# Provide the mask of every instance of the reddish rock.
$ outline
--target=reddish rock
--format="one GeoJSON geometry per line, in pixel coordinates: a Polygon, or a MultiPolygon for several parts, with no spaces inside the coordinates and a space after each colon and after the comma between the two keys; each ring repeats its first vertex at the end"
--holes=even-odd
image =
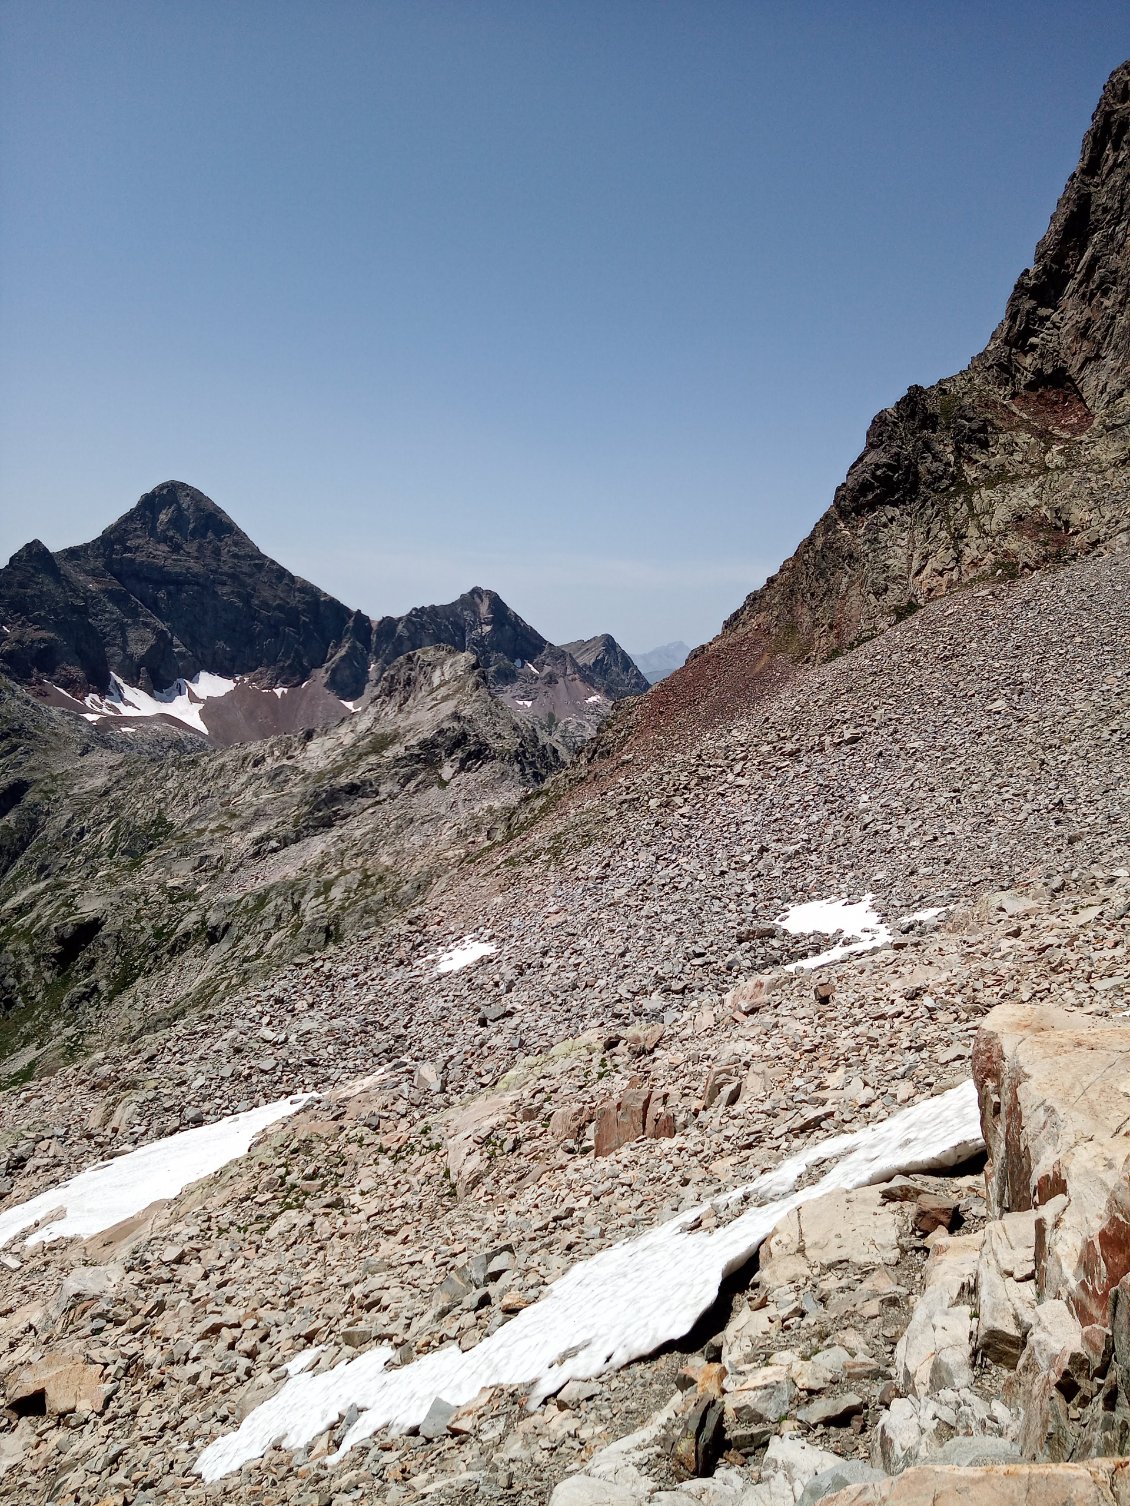
{"type": "Polygon", "coordinates": [[[560,1143],[577,1140],[587,1125],[591,1116],[590,1112],[584,1104],[567,1104],[557,1108],[551,1116],[548,1128],[551,1138],[560,1143]]]}
{"type": "Polygon", "coordinates": [[[611,1154],[623,1145],[644,1136],[651,1097],[650,1089],[642,1087],[629,1087],[615,1100],[607,1100],[598,1107],[596,1116],[594,1153],[597,1158],[611,1154]]]}
{"type": "Polygon", "coordinates": [[[1036,1282],[1041,1299],[1064,1299],[1081,1325],[1108,1325],[1110,1293],[1130,1270],[1130,1024],[1090,1019],[1043,1007],[999,1006],[986,1017],[974,1044],[973,1071],[980,1099],[982,1124],[989,1155],[985,1178],[993,1214],[1038,1207],[1043,1213],[1036,1226],[1036,1282]],[[1045,1206],[1062,1194],[1066,1200],[1052,1208],[1045,1206]]]}
{"type": "Polygon", "coordinates": [[[952,1200],[925,1191],[917,1198],[913,1222],[916,1230],[925,1235],[937,1229],[941,1229],[947,1232],[951,1229],[956,1215],[956,1203],[952,1200]]]}

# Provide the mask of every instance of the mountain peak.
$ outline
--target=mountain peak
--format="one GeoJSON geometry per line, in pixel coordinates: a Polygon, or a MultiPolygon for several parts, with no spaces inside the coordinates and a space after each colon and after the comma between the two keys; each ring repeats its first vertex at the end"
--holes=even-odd
{"type": "Polygon", "coordinates": [[[1016,389],[1073,386],[1092,411],[1127,395],[1130,378],[1130,315],[1125,248],[1130,231],[1130,60],[1112,72],[1096,108],[1075,169],[1062,194],[1045,235],[1037,246],[1032,267],[1021,274],[1007,303],[1005,315],[978,364],[989,369],[1016,389]]]}
{"type": "Polygon", "coordinates": [[[170,480],[152,489],[94,540],[52,554],[36,541],[24,547],[0,573],[0,618],[9,629],[0,642],[0,666],[20,680],[48,679],[80,694],[108,692],[111,675],[151,693],[206,671],[225,678],[253,675],[269,686],[296,687],[321,670],[330,694],[349,701],[362,693],[366,683],[371,630],[369,620],[269,559],[211,498],[185,482],[170,480]]]}
{"type": "Polygon", "coordinates": [[[195,487],[181,481],[169,480],[143,494],[134,507],[104,530],[102,538],[116,539],[141,534],[160,543],[192,540],[236,538],[254,548],[250,540],[223,509],[195,487]]]}

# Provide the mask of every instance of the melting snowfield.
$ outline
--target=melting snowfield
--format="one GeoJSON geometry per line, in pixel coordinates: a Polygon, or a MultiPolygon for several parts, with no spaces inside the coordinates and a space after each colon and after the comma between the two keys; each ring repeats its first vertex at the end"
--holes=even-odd
{"type": "Polygon", "coordinates": [[[468,936],[459,944],[440,954],[435,970],[438,975],[458,971],[488,955],[495,953],[498,947],[493,943],[474,939],[468,936]]]}
{"type": "Polygon", "coordinates": [[[685,1334],[714,1300],[724,1277],[747,1261],[781,1218],[802,1203],[830,1191],[869,1185],[896,1174],[956,1164],[982,1145],[975,1087],[968,1082],[881,1122],[807,1148],[757,1180],[708,1205],[688,1211],[634,1239],[621,1242],[579,1264],[554,1283],[544,1297],[466,1353],[453,1344],[400,1368],[386,1369],[394,1351],[384,1345],[321,1374],[294,1373],[279,1392],[250,1413],[237,1430],[214,1441],[195,1464],[205,1481],[214,1481],[261,1456],[278,1441],[291,1450],[305,1447],[353,1406],[361,1412],[328,1462],[337,1462],[350,1448],[385,1427],[401,1431],[419,1425],[437,1396],[458,1407],[471,1400],[483,1386],[528,1387],[533,1406],[574,1378],[588,1378],[622,1366],[685,1334]],[[706,1207],[732,1209],[743,1201],[755,1204],[720,1228],[694,1229],[706,1207]],[[810,1167],[828,1161],[834,1163],[814,1185],[797,1191],[796,1184],[810,1167]]]}
{"type": "Polygon", "coordinates": [[[131,1216],[158,1199],[173,1197],[190,1183],[212,1173],[245,1153],[259,1131],[300,1108],[312,1095],[300,1094],[152,1142],[116,1159],[95,1166],[28,1201],[0,1212],[0,1247],[33,1225],[41,1225],[25,1241],[30,1245],[59,1238],[92,1236],[131,1216]]]}
{"type": "Polygon", "coordinates": [[[92,693],[85,698],[85,703],[90,709],[86,719],[96,722],[101,715],[114,714],[126,717],[149,717],[162,714],[174,717],[207,736],[207,730],[200,715],[206,700],[224,696],[236,687],[236,680],[202,671],[190,680],[177,679],[171,687],[151,695],[139,688],[126,685],[115,676],[111,677],[111,692],[105,697],[92,693]]]}
{"type": "Polygon", "coordinates": [[[791,935],[817,934],[834,935],[842,933],[847,939],[818,955],[792,965],[795,971],[810,970],[886,944],[892,939],[892,934],[874,907],[872,894],[868,894],[854,904],[846,899],[816,900],[793,906],[777,919],[777,924],[791,935]]]}
{"type": "MultiPolygon", "coordinates": [[[[873,895],[868,894],[855,903],[844,899],[815,900],[793,906],[777,918],[776,924],[792,935],[819,934],[833,936],[842,934],[845,939],[824,952],[791,965],[791,971],[806,971],[832,964],[850,956],[882,947],[893,939],[893,934],[874,907],[873,895]]],[[[901,918],[901,922],[930,920],[942,914],[944,906],[920,911],[901,918]]]]}

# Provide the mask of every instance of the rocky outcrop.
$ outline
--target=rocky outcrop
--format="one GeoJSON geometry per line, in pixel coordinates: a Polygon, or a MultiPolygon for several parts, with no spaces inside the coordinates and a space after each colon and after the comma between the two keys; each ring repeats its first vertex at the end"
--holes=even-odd
{"type": "Polygon", "coordinates": [[[1130,529],[1130,267],[1125,252],[1130,223],[1130,62],[1115,71],[1103,92],[1079,160],[1030,268],[1018,279],[1002,321],[985,348],[963,372],[927,388],[916,386],[873,419],[862,452],[810,534],[778,571],[727,620],[721,634],[667,680],[647,704],[644,728],[683,733],[687,720],[700,725],[750,703],[779,665],[827,657],[895,624],[926,603],[972,581],[1041,569],[1101,547],[1130,529]]]}
{"type": "Polygon", "coordinates": [[[1000,1006],[987,1017],[975,1042],[974,1067],[990,1158],[987,1178],[991,1211],[997,1216],[1026,1209],[1045,1210],[1034,1222],[1035,1278],[1041,1300],[1065,1300],[1081,1326],[1107,1323],[1111,1293],[1130,1269],[1130,1026],[1119,1021],[1091,1020],[1046,1007],[1000,1006]]]}
{"type": "Polygon", "coordinates": [[[18,681],[48,679],[79,696],[110,691],[110,673],[151,693],[204,670],[221,676],[257,675],[265,685],[299,685],[320,669],[332,694],[348,700],[362,694],[367,678],[371,628],[369,620],[267,558],[215,503],[186,483],[171,481],[158,486],[93,541],[52,554],[36,541],[24,547],[0,573],[0,618],[8,629],[0,643],[0,668],[18,681]]]}
{"type": "Polygon", "coordinates": [[[442,645],[475,654],[494,685],[509,683],[524,663],[536,659],[549,642],[509,607],[495,592],[476,586],[449,604],[416,607],[400,617],[382,617],[374,623],[372,651],[374,670],[378,677],[400,656],[420,648],[442,645]]]}
{"type": "Polygon", "coordinates": [[[985,1176],[989,1219],[982,1232],[934,1242],[924,1284],[895,1355],[899,1391],[876,1428],[875,1458],[890,1473],[945,1457],[944,1430],[959,1400],[974,1395],[978,1372],[992,1408],[973,1417],[975,1436],[1004,1426],[1006,1441],[1028,1460],[1070,1461],[1125,1454],[1130,1448],[1130,1080],[1130,1026],[1048,1007],[1009,1005],[992,1009],[974,1039],[973,1067],[988,1158],[985,1176]]]}
{"type": "Polygon", "coordinates": [[[1074,1458],[1125,1451],[1130,1444],[1130,1072],[1130,1027],[1119,1021],[1087,1019],[1047,1007],[999,1006],[985,1020],[974,1047],[974,1067],[990,1161],[986,1175],[990,1205],[1008,1239],[994,1235],[995,1252],[983,1280],[991,1310],[983,1315],[992,1344],[981,1348],[989,1358],[1003,1347],[1016,1372],[1007,1390],[1022,1414],[1021,1445],[1029,1457],[1074,1458]],[[1027,1211],[1029,1224],[1016,1227],[1027,1211]],[[1030,1264],[1024,1255],[1030,1237],[1030,1264]]]}
{"type": "Polygon", "coordinates": [[[610,634],[602,633],[592,638],[567,643],[561,646],[587,674],[613,701],[645,693],[649,687],[649,682],[628,654],[610,634]]]}
{"type": "Polygon", "coordinates": [[[1107,1459],[1068,1465],[963,1467],[921,1466],[891,1479],[856,1484],[821,1498],[825,1506],[974,1506],[974,1502],[995,1506],[1123,1506],[1130,1501],[1130,1465],[1125,1460],[1107,1459]]]}

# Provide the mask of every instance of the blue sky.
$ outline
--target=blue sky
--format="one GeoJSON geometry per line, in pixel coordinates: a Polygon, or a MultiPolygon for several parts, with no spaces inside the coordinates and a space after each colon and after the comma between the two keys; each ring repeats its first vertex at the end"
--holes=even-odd
{"type": "Polygon", "coordinates": [[[714,3],[710,0],[402,0],[182,0],[2,1],[0,25],[0,557],[36,535],[55,548],[92,536],[161,479],[199,485],[282,563],[374,615],[488,584],[552,639],[611,630],[630,648],[706,636],[808,531],[861,446],[870,416],[905,390],[958,369],[984,344],[1051,214],[1106,76],[1130,51],[1130,13],[1124,3],[714,3]]]}

